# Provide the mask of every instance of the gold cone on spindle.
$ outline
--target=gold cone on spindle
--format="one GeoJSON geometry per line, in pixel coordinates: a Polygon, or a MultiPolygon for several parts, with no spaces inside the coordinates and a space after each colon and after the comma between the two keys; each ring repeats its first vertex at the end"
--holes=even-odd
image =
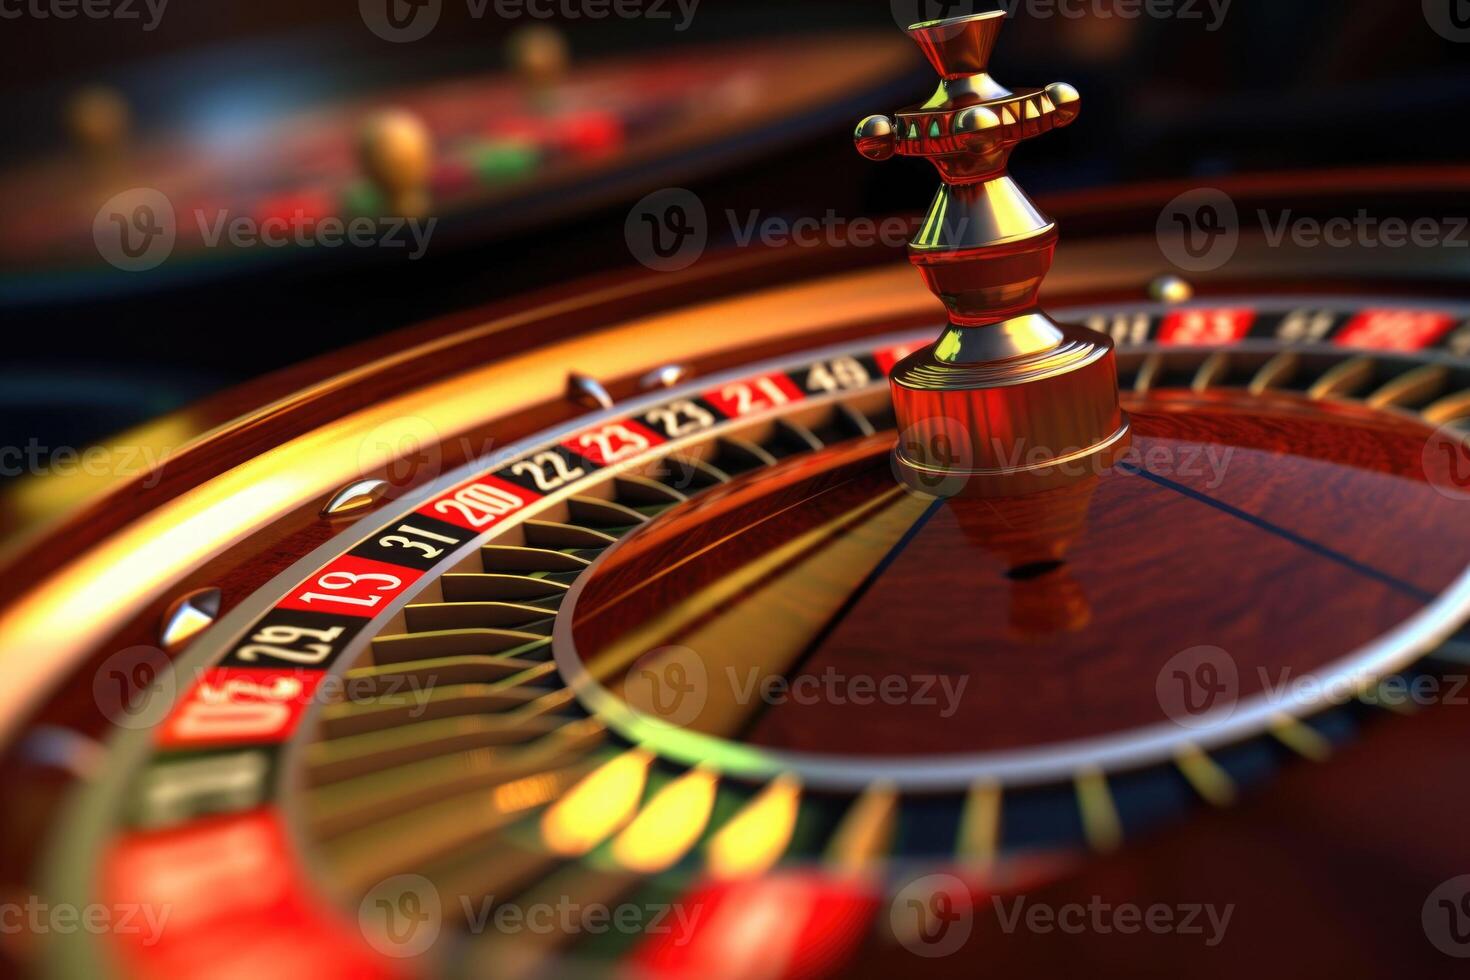
{"type": "Polygon", "coordinates": [[[854,138],[860,153],[875,161],[898,155],[928,158],[941,175],[942,184],[909,251],[911,260],[948,312],[948,323],[938,341],[895,365],[890,381],[901,434],[895,456],[899,478],[916,490],[947,495],[1002,496],[1055,488],[1097,474],[1129,445],[1129,424],[1119,405],[1112,340],[1085,327],[1057,324],[1039,306],[1039,291],[1053,259],[1058,232],[1007,173],[1010,155],[1018,144],[1073,122],[1080,111],[1080,95],[1066,83],[1012,92],[988,75],[988,63],[1005,16],[1000,11],[914,25],[907,30],[942,78],[931,99],[888,116],[870,116],[859,124],[854,138]]]}

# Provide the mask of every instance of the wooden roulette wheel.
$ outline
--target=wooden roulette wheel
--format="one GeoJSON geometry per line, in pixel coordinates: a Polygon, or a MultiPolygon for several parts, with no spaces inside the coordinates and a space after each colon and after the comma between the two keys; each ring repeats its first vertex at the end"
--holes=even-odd
{"type": "MultiPolygon", "coordinates": [[[[8,950],[46,975],[796,976],[978,969],[1370,975],[1394,969],[1449,976],[1467,951],[1462,623],[1470,609],[1467,459],[1460,422],[1470,416],[1470,325],[1462,266],[1446,248],[1315,248],[1203,217],[1162,238],[1185,185],[1071,194],[1044,203],[1067,233],[1046,286],[1050,318],[1035,304],[1057,231],[1005,174],[1010,150],[1076,115],[1077,94],[1064,86],[1010,92],[983,73],[999,21],[982,15],[910,28],[945,80],[933,101],[859,125],[861,151],[935,158],[946,182],[906,261],[890,249],[730,250],[676,272],[599,279],[442,320],[321,359],[161,421],[142,439],[186,440],[157,470],[112,484],[10,548],[0,616],[8,893],[45,908],[99,909],[97,931],[19,930],[8,950]],[[1199,266],[1188,278],[1161,274],[1166,240],[1199,266]]],[[[1238,179],[1214,189],[1239,210],[1290,207],[1328,220],[1376,207],[1398,215],[1464,198],[1470,174],[1445,168],[1238,179]]]]}

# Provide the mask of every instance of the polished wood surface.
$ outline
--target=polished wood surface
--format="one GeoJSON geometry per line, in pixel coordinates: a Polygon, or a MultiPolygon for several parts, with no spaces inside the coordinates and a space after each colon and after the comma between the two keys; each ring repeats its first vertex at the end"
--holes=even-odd
{"type": "Polygon", "coordinates": [[[1262,400],[1224,393],[1213,397],[1179,396],[1133,404],[1137,441],[1131,461],[1072,489],[998,501],[910,502],[901,522],[877,525],[902,505],[871,506],[894,487],[883,439],[820,454],[738,482],[664,515],[610,555],[584,588],[572,611],[576,649],[595,675],[616,689],[620,672],[663,646],[684,645],[703,662],[708,704],[687,727],[774,748],[846,755],[932,755],[1013,749],[1099,736],[1170,721],[1176,709],[1155,685],[1185,651],[1209,646],[1226,651],[1237,672],[1229,696],[1240,700],[1300,683],[1415,615],[1470,565],[1470,527],[1461,518],[1465,505],[1428,485],[1420,461],[1428,429],[1404,417],[1283,397],[1262,400]],[[757,564],[845,514],[839,533],[801,544],[782,566],[750,572],[757,564]],[[819,693],[751,700],[748,675],[819,693]],[[929,677],[931,697],[872,698],[871,690],[890,677],[912,694],[929,677]],[[963,692],[950,703],[937,695],[943,682],[963,692]],[[852,548],[865,532],[872,536],[865,553],[852,548]]]}
{"type": "MultiPolygon", "coordinates": [[[[1470,807],[1470,709],[1461,698],[1408,717],[1379,713],[1355,741],[1322,765],[1297,762],[1232,808],[1194,813],[1188,821],[1135,841],[1116,855],[1076,863],[1052,882],[1025,893],[975,880],[970,936],[955,955],[922,961],[926,977],[974,978],[978,962],[991,975],[1011,977],[1072,976],[1119,978],[1365,977],[1461,978],[1467,960],[1446,955],[1430,943],[1422,918],[1426,901],[1443,882],[1470,870],[1470,838],[1463,830],[1470,807]],[[1213,932],[1202,912],[1195,917],[1203,933],[1099,930],[1090,925],[1080,931],[1003,929],[1001,912],[1010,917],[1023,898],[1022,908],[1117,907],[1165,905],[1178,923],[1190,906],[1231,906],[1228,925],[1213,946],[1205,945],[1213,932]]],[[[877,927],[844,965],[847,976],[885,978],[911,971],[917,959],[886,935],[887,907],[877,903],[877,927]]]]}

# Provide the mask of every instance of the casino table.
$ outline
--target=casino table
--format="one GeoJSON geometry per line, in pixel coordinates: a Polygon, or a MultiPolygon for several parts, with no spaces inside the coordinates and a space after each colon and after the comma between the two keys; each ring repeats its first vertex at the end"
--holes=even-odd
{"type": "MultiPolygon", "coordinates": [[[[442,250],[468,241],[480,245],[664,186],[675,175],[686,180],[801,139],[810,129],[902,84],[914,62],[902,39],[875,32],[831,31],[820,37],[685,45],[644,57],[574,56],[564,34],[540,24],[518,30],[504,46],[503,67],[391,86],[379,84],[340,97],[307,101],[281,112],[198,120],[137,132],[131,104],[117,88],[93,85],[73,93],[63,110],[71,146],[34,153],[0,172],[0,205],[7,229],[0,250],[0,303],[15,305],[75,300],[77,294],[113,294],[253,275],[290,261],[363,259],[368,250],[344,248],[345,224],[365,224],[414,260],[422,258],[424,234],[411,243],[403,223],[433,221],[434,244],[442,250]],[[120,227],[124,236],[120,248],[102,246],[120,227]],[[146,264],[156,276],[129,276],[146,264]],[[248,236],[230,231],[237,222],[249,227],[248,236]]],[[[180,70],[171,66],[134,84],[141,87],[177,86],[180,70]]]]}
{"type": "Polygon", "coordinates": [[[1087,109],[1072,85],[1007,89],[986,71],[1004,18],[984,13],[915,24],[906,31],[943,81],[929,100],[855,122],[855,149],[877,169],[902,156],[935,164],[941,187],[906,245],[719,247],[680,268],[633,266],[486,303],[312,358],[148,422],[128,436],[148,465],[105,477],[41,477],[1,497],[0,768],[10,790],[0,835],[0,892],[38,924],[6,936],[5,953],[40,976],[776,977],[929,975],[1460,976],[1470,945],[1469,734],[1470,305],[1464,254],[1407,221],[1362,233],[1362,216],[1443,214],[1470,191],[1470,169],[1450,164],[1274,172],[1084,188],[1031,198],[1009,171],[1012,150],[1035,154],[1087,109]],[[1222,216],[1290,213],[1315,223],[1316,237],[1222,216]],[[63,932],[53,909],[97,909],[102,928],[63,932]]]}

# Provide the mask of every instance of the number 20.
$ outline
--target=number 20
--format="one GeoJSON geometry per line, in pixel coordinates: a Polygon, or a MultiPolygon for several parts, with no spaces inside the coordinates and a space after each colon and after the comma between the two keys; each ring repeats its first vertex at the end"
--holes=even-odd
{"type": "Polygon", "coordinates": [[[457,491],[451,499],[442,500],[435,504],[435,510],[442,515],[457,512],[474,528],[482,528],[522,506],[524,502],[520,497],[507,491],[477,483],[457,491]]]}

